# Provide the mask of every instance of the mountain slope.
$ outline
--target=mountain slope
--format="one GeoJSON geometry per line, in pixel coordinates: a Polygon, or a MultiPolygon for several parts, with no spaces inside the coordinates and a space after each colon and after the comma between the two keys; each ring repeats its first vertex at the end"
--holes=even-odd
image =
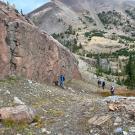
{"type": "MultiPolygon", "coordinates": [[[[103,11],[108,12],[106,11],[111,11],[116,10],[116,11],[121,13],[123,16],[127,16],[127,13],[126,15],[125,10],[132,7],[133,8],[135,8],[135,2],[132,1],[130,2],[126,0],[119,0],[121,1],[115,0],[110,1],[108,0],[84,0],[83,2],[80,0],[54,0],[50,2],[37,9],[29,14],[30,17],[32,18],[36,25],[50,33],[57,33],[63,30],[69,25],[72,25],[78,27],[81,25],[83,25],[79,18],[81,17],[82,19],[83,15],[81,15],[87,11],[91,12],[90,13],[89,15],[94,19],[97,25],[97,28],[103,29],[103,25],[99,18],[97,14],[102,12],[103,11]],[[132,3],[134,4],[129,4],[132,3]],[[61,30],[60,28],[61,25],[61,30]],[[56,29],[57,27],[57,31],[56,29]]],[[[84,20],[84,21],[88,22],[85,20],[84,20]]]]}
{"type": "Polygon", "coordinates": [[[108,45],[106,47],[106,44],[111,44],[110,43],[108,39],[116,40],[114,41],[116,45],[113,49],[113,47],[111,47],[111,52],[125,48],[129,48],[126,46],[128,42],[128,46],[133,45],[127,41],[120,41],[124,39],[119,38],[121,37],[119,36],[124,36],[128,39],[130,37],[134,39],[130,39],[134,41],[135,29],[135,2],[131,0],[95,0],[84,0],[82,3],[82,0],[52,0],[52,1],[48,3],[28,14],[28,15],[37,26],[41,29],[43,29],[49,33],[53,35],[53,37],[74,52],[78,52],[78,50],[83,50],[87,51],[87,47],[88,49],[89,47],[88,52],[96,53],[101,53],[108,52],[108,45]],[[100,37],[104,37],[107,41],[101,43],[101,47],[98,42],[93,44],[92,39],[95,38],[100,41],[100,37]],[[118,49],[116,46],[119,46],[118,49]],[[97,50],[101,50],[99,51],[97,52],[97,50]]]}

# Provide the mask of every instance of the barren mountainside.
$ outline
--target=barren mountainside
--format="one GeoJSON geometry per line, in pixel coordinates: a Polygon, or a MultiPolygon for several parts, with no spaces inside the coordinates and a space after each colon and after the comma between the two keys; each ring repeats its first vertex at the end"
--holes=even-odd
{"type": "MultiPolygon", "coordinates": [[[[69,26],[67,25],[72,25],[75,27],[79,27],[82,25],[84,26],[83,22],[80,19],[81,17],[84,22],[88,23],[87,21],[89,21],[87,17],[84,16],[85,12],[89,13],[86,15],[90,17],[91,17],[96,24],[96,28],[100,29],[104,29],[104,25],[103,23],[98,16],[98,13],[102,13],[102,11],[106,12],[116,10],[116,12],[119,12],[123,17],[127,17],[127,15],[125,11],[129,9],[135,8],[135,2],[131,0],[87,0],[78,0],[52,0],[52,1],[42,6],[30,13],[29,14],[29,15],[38,27],[39,26],[42,30],[42,28],[48,32],[51,33],[56,33],[66,30],[63,28],[67,28],[69,26]]],[[[88,27],[90,28],[93,27],[89,24],[88,27]]],[[[132,21],[132,20],[129,15],[130,21],[132,21]]]]}
{"type": "MultiPolygon", "coordinates": [[[[35,24],[40,28],[53,35],[54,38],[74,52],[78,52],[78,50],[84,50],[89,53],[102,53],[106,52],[108,53],[118,51],[125,48],[129,49],[127,44],[132,45],[128,41],[134,41],[135,31],[135,2],[132,0],[82,0],[52,0],[52,1],[42,6],[30,13],[28,15],[35,24]],[[126,39],[127,41],[122,41],[126,39]],[[103,42],[99,42],[102,40],[103,42]]],[[[79,54],[84,55],[80,51],[79,54]]]]}

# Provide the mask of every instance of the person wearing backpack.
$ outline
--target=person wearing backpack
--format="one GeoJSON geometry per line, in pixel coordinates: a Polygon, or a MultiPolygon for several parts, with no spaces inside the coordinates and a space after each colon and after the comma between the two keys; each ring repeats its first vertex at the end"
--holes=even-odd
{"type": "Polygon", "coordinates": [[[105,81],[103,79],[102,86],[103,91],[105,88],[105,81]]]}
{"type": "Polygon", "coordinates": [[[61,74],[59,79],[60,85],[60,87],[64,88],[64,86],[65,76],[62,74],[61,74]]]}
{"type": "Polygon", "coordinates": [[[115,89],[113,85],[112,85],[110,89],[111,95],[114,96],[115,89]]]}

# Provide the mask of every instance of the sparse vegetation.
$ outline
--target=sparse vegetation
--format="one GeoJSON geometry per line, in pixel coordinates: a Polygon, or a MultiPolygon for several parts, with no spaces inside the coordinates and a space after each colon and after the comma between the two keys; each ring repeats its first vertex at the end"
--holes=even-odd
{"type": "Polygon", "coordinates": [[[1,80],[0,79],[0,83],[8,83],[13,85],[14,84],[20,80],[20,77],[18,76],[7,76],[5,79],[1,80]]]}
{"type": "Polygon", "coordinates": [[[113,24],[115,26],[119,25],[123,25],[122,21],[121,23],[121,18],[122,18],[121,14],[115,11],[110,11],[106,12],[102,11],[104,12],[98,14],[98,16],[104,25],[113,24]]]}
{"type": "Polygon", "coordinates": [[[47,114],[55,117],[59,117],[64,115],[64,112],[60,110],[54,109],[49,109],[47,112],[47,114]]]}
{"type": "Polygon", "coordinates": [[[129,58],[128,64],[126,66],[127,80],[126,78],[125,84],[129,87],[127,88],[134,89],[135,87],[135,82],[134,84],[135,80],[135,55],[130,55],[129,58]]]}
{"type": "Polygon", "coordinates": [[[82,46],[81,43],[78,43],[78,33],[76,33],[76,32],[72,27],[70,24],[68,28],[64,33],[55,34],[57,33],[52,34],[53,37],[57,40],[63,45],[68,48],[71,52],[77,53],[81,48],[82,50],[82,46]]]}
{"type": "Polygon", "coordinates": [[[131,23],[128,18],[124,17],[120,12],[112,11],[110,11],[106,12],[104,11],[100,13],[99,12],[98,16],[101,21],[107,30],[108,29],[113,29],[114,27],[118,29],[121,29],[123,32],[128,33],[132,31],[134,31],[134,27],[131,23]]]}
{"type": "Polygon", "coordinates": [[[135,51],[130,51],[126,48],[122,49],[121,49],[117,51],[112,53],[112,57],[118,58],[118,56],[124,56],[129,57],[127,56],[134,55],[135,53],[135,51]]]}
{"type": "Polygon", "coordinates": [[[126,10],[125,11],[128,15],[132,17],[132,19],[135,19],[135,7],[134,9],[126,10]]]}
{"type": "Polygon", "coordinates": [[[94,31],[86,32],[85,31],[85,35],[84,33],[85,37],[88,37],[90,41],[92,37],[95,36],[104,37],[104,35],[106,32],[99,30],[92,30],[94,31]]]}
{"type": "Polygon", "coordinates": [[[127,36],[119,35],[120,39],[125,40],[127,43],[127,41],[132,42],[134,42],[135,40],[135,39],[127,36]]]}
{"type": "Polygon", "coordinates": [[[95,22],[93,18],[87,15],[84,15],[84,16],[89,23],[94,23],[95,22]]]}

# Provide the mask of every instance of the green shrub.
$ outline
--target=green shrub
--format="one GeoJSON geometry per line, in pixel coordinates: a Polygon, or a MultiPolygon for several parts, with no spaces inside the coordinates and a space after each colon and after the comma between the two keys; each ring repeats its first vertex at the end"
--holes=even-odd
{"type": "Polygon", "coordinates": [[[84,33],[85,37],[87,37],[91,40],[92,37],[95,36],[104,37],[104,35],[106,32],[98,30],[92,30],[94,31],[86,32],[85,31],[85,35],[84,33]]]}

